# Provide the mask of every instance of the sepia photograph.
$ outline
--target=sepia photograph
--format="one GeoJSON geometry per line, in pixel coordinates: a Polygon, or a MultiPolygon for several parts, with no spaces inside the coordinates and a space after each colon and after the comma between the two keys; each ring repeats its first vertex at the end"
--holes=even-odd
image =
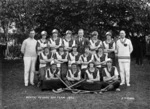
{"type": "Polygon", "coordinates": [[[150,109],[150,0],[0,0],[0,109],[150,109]]]}

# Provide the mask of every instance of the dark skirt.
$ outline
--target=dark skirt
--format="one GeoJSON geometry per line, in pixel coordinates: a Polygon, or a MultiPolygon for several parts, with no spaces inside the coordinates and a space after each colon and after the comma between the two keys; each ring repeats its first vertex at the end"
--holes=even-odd
{"type": "MultiPolygon", "coordinates": [[[[119,89],[120,83],[119,79],[118,81],[117,81],[111,85],[114,86],[110,89],[109,90],[109,91],[113,91],[117,89],[118,87],[119,89]]],[[[103,82],[102,88],[104,88],[111,84],[113,82],[103,82]]]]}
{"type": "Polygon", "coordinates": [[[35,70],[35,71],[39,71],[39,64],[40,66],[39,56],[38,56],[36,61],[35,70]]]}
{"type": "Polygon", "coordinates": [[[44,80],[41,86],[41,90],[49,90],[56,89],[54,90],[61,88],[65,88],[65,85],[58,79],[54,79],[52,80],[44,80]]]}
{"type": "Polygon", "coordinates": [[[84,79],[85,77],[85,73],[86,69],[81,69],[81,78],[84,79]]]}
{"type": "Polygon", "coordinates": [[[84,90],[94,91],[97,90],[101,90],[102,86],[102,82],[97,82],[91,83],[87,82],[83,82],[83,84],[82,82],[79,88],[79,89],[84,90]]]}
{"type": "Polygon", "coordinates": [[[64,81],[65,79],[67,74],[68,68],[68,63],[66,62],[64,63],[62,63],[60,69],[61,77],[64,81]]]}

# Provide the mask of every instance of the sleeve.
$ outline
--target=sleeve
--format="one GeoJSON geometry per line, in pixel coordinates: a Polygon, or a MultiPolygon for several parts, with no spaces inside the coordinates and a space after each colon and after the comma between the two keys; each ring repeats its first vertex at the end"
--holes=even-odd
{"type": "Polygon", "coordinates": [[[37,47],[40,47],[40,44],[38,40],[37,43],[37,47]]]}
{"type": "Polygon", "coordinates": [[[129,40],[129,46],[130,52],[131,54],[133,50],[133,46],[131,40],[129,40]]]}
{"type": "Polygon", "coordinates": [[[81,70],[79,70],[78,77],[80,80],[81,78],[81,70]]]}
{"type": "Polygon", "coordinates": [[[89,62],[95,61],[94,60],[94,56],[92,54],[91,59],[89,62]]]}
{"type": "Polygon", "coordinates": [[[59,45],[57,46],[61,46],[63,43],[62,38],[60,38],[59,45]]]}
{"type": "Polygon", "coordinates": [[[100,73],[98,69],[97,72],[97,76],[96,76],[99,81],[100,79],[100,73]]]}
{"type": "Polygon", "coordinates": [[[102,77],[106,77],[105,68],[103,68],[102,73],[102,77]]]}
{"type": "Polygon", "coordinates": [[[21,48],[21,52],[24,54],[25,53],[26,41],[23,41],[21,48]]]}
{"type": "Polygon", "coordinates": [[[69,61],[71,61],[70,54],[68,54],[67,59],[69,61]]]}
{"type": "Polygon", "coordinates": [[[96,62],[97,61],[96,54],[94,54],[94,62],[96,62]]]}
{"type": "Polygon", "coordinates": [[[118,76],[119,74],[117,69],[114,65],[115,70],[114,74],[116,75],[114,76],[118,76]]]}
{"type": "Polygon", "coordinates": [[[56,52],[54,55],[53,53],[53,58],[56,59],[57,59],[57,57],[56,52]]]}
{"type": "Polygon", "coordinates": [[[105,54],[105,60],[103,61],[107,61],[108,57],[108,54],[105,54]]]}
{"type": "Polygon", "coordinates": [[[76,43],[74,39],[73,42],[72,47],[76,45],[76,43]]]}
{"type": "Polygon", "coordinates": [[[39,59],[41,60],[45,60],[44,59],[42,55],[42,53],[40,53],[39,59]]]}
{"type": "Polygon", "coordinates": [[[79,60],[79,61],[83,62],[82,55],[80,55],[79,60]]]}
{"type": "Polygon", "coordinates": [[[116,48],[116,44],[117,43],[113,42],[113,47],[114,51],[116,48]]]}

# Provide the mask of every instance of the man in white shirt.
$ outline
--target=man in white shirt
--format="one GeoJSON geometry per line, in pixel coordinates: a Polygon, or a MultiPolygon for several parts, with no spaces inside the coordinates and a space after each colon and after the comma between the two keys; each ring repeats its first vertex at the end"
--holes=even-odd
{"type": "Polygon", "coordinates": [[[29,37],[23,41],[21,49],[21,51],[24,55],[23,59],[24,61],[24,80],[25,86],[28,86],[29,80],[29,73],[30,75],[30,84],[33,85],[34,85],[34,79],[35,65],[37,57],[36,47],[37,43],[38,42],[34,39],[35,33],[34,29],[33,31],[32,29],[29,34],[29,37]]]}
{"type": "Polygon", "coordinates": [[[123,30],[121,30],[120,33],[120,38],[117,42],[117,49],[118,59],[120,71],[121,82],[120,85],[124,85],[125,84],[125,80],[126,78],[126,82],[127,86],[130,86],[130,59],[131,61],[130,56],[133,50],[133,47],[131,41],[125,37],[126,35],[125,31],[123,30]]]}

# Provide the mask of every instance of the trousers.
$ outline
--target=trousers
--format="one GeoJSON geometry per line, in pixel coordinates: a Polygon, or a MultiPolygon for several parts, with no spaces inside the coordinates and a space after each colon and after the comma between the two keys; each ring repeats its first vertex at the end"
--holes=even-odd
{"type": "Polygon", "coordinates": [[[34,83],[34,79],[35,65],[37,57],[25,57],[23,58],[24,62],[24,82],[26,86],[29,82],[29,75],[30,77],[30,83],[33,84],[34,83]]]}
{"type": "Polygon", "coordinates": [[[121,79],[121,83],[125,83],[125,79],[126,80],[126,84],[130,84],[130,61],[119,61],[120,75],[121,79]]]}

